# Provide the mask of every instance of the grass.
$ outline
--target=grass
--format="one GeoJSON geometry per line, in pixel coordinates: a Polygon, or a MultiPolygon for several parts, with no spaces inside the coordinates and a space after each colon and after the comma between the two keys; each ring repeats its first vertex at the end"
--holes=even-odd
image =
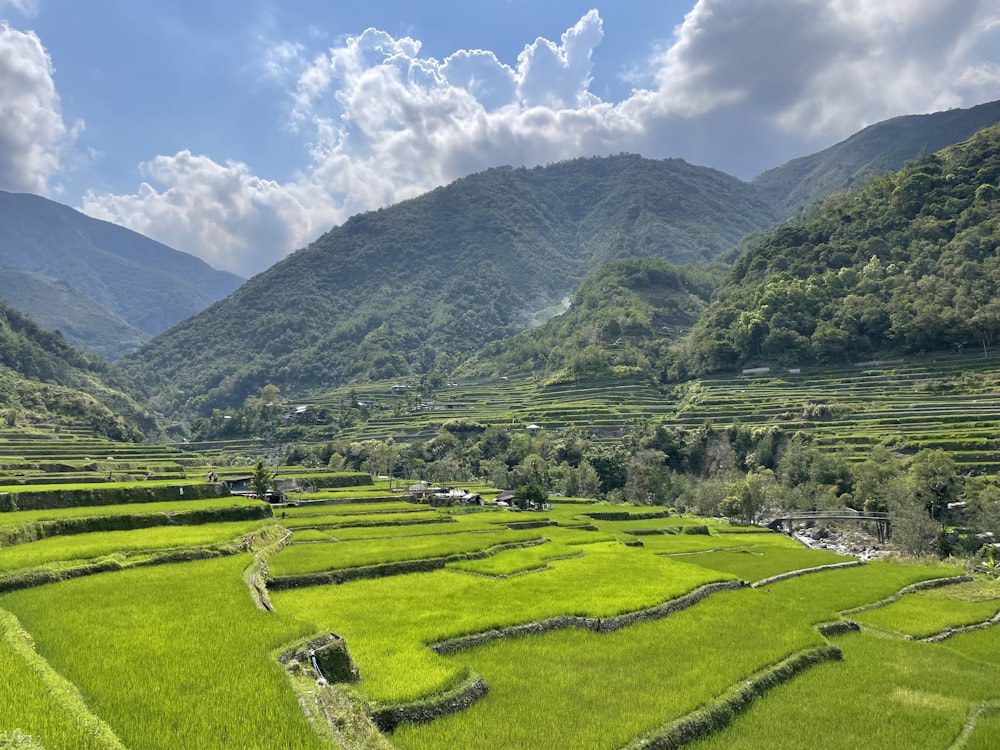
{"type": "Polygon", "coordinates": [[[283,525],[289,528],[316,527],[332,528],[354,526],[388,526],[396,524],[411,524],[419,521],[426,522],[445,522],[449,520],[432,510],[424,510],[415,512],[375,513],[356,515],[350,515],[342,513],[336,513],[283,517],[278,514],[283,525]]]}
{"type": "Polygon", "coordinates": [[[797,650],[821,644],[821,636],[804,625],[792,626],[775,616],[774,601],[747,590],[714,594],[697,605],[662,620],[638,624],[606,635],[572,628],[528,638],[506,639],[450,657],[485,677],[491,688],[488,696],[468,710],[424,725],[406,725],[393,735],[393,742],[403,749],[434,750],[459,747],[468,750],[535,747],[564,748],[616,748],[670,720],[688,713],[741,679],[797,650]],[[732,621],[733,612],[740,612],[738,628],[732,621]]]}
{"type": "Polygon", "coordinates": [[[0,609],[0,674],[4,675],[0,683],[0,739],[4,732],[20,731],[49,748],[78,748],[82,750],[124,750],[119,740],[104,722],[89,711],[75,687],[56,674],[44,659],[35,652],[33,640],[12,614],[0,609]]]}
{"type": "MultiPolygon", "coordinates": [[[[95,713],[107,722],[127,746],[152,750],[192,747],[201,750],[274,747],[311,749],[324,747],[309,726],[272,653],[277,647],[313,632],[306,626],[255,608],[240,577],[249,560],[248,554],[226,558],[124,571],[58,583],[0,596],[0,606],[14,612],[34,639],[37,650],[58,671],[77,686],[95,713]]],[[[78,747],[70,743],[51,747],[78,747]]]]}
{"type": "Polygon", "coordinates": [[[551,560],[576,556],[584,553],[578,546],[564,542],[550,543],[523,549],[507,550],[486,558],[448,563],[448,569],[490,576],[502,577],[545,569],[551,560]]]}
{"type": "Polygon", "coordinates": [[[374,514],[413,511],[426,511],[430,510],[429,506],[400,501],[387,501],[383,502],[355,502],[332,504],[307,504],[296,506],[286,506],[281,508],[277,515],[285,514],[286,517],[293,518],[305,517],[317,515],[324,516],[374,514]]]}
{"type": "Polygon", "coordinates": [[[686,555],[678,555],[677,557],[711,569],[731,573],[751,582],[757,581],[787,572],[837,563],[849,562],[856,559],[829,551],[805,548],[793,542],[796,546],[791,547],[781,544],[760,544],[686,555]]]}
{"type": "Polygon", "coordinates": [[[263,504],[260,500],[246,498],[239,496],[226,496],[228,497],[193,500],[94,506],[39,510],[16,511],[0,513],[0,527],[44,521],[113,516],[162,514],[179,513],[237,507],[255,507],[263,504]]]}
{"type": "Polygon", "coordinates": [[[271,599],[278,611],[343,635],[362,675],[361,688],[368,699],[386,702],[403,702],[439,692],[458,682],[467,672],[461,664],[432,653],[425,645],[441,640],[562,615],[608,617],[644,608],[681,596],[699,586],[728,576],[691,565],[653,556],[612,542],[582,546],[583,557],[552,561],[550,569],[526,576],[500,579],[463,575],[448,570],[353,582],[333,587],[318,587],[272,592],[271,599]]]}
{"type": "Polygon", "coordinates": [[[852,618],[860,623],[877,629],[895,632],[918,638],[928,636],[950,628],[973,624],[988,620],[1000,611],[1000,585],[994,580],[989,589],[994,598],[982,598],[986,592],[981,581],[969,586],[963,584],[910,593],[887,605],[855,614],[852,618]]]}
{"type": "Polygon", "coordinates": [[[291,545],[269,559],[270,573],[275,578],[397,562],[450,556],[484,551],[498,545],[516,543],[539,539],[544,536],[538,530],[522,531],[503,530],[493,532],[449,534],[417,537],[374,539],[363,544],[355,542],[335,542],[304,545],[291,545]]]}
{"type": "MultiPolygon", "coordinates": [[[[845,748],[914,748],[946,750],[957,737],[971,708],[980,701],[1000,697],[1000,669],[969,660],[940,645],[887,639],[867,634],[855,634],[836,639],[844,654],[844,661],[821,664],[770,692],[724,730],[690,747],[700,750],[749,750],[763,747],[794,750],[804,747],[834,750],[845,748]]],[[[997,747],[1000,741],[995,720],[975,733],[981,747],[997,747]]]]}
{"type": "Polygon", "coordinates": [[[53,563],[72,562],[96,559],[119,553],[141,553],[155,550],[174,549],[222,543],[258,531],[264,522],[260,521],[245,521],[176,527],[161,527],[124,531],[96,532],[76,535],[69,537],[54,537],[10,547],[0,548],[0,574],[35,568],[53,563]]]}
{"type": "Polygon", "coordinates": [[[676,534],[651,535],[639,537],[645,548],[656,554],[674,554],[700,552],[706,552],[719,549],[740,548],[756,544],[770,545],[785,544],[792,541],[771,532],[760,533],[720,534],[712,533],[708,535],[676,534]]]}

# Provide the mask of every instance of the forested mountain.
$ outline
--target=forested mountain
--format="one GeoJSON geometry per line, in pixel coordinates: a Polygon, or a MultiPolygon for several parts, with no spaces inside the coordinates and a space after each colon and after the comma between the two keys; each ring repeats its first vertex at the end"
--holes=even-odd
{"type": "Polygon", "coordinates": [[[656,370],[666,360],[670,346],[688,333],[725,273],[721,266],[681,267],[658,258],[619,259],[603,266],[585,279],[575,294],[568,310],[537,328],[488,345],[457,369],[455,376],[530,372],[546,382],[596,380],[625,377],[661,377],[656,370]]]}
{"type": "Polygon", "coordinates": [[[930,114],[901,116],[869,126],[843,141],[815,154],[795,159],[759,175],[752,183],[761,191],[763,198],[773,205],[778,218],[784,219],[793,215],[799,210],[835,192],[862,185],[869,174],[883,174],[900,170],[907,161],[915,158],[923,151],[934,152],[967,139],[980,129],[1000,122],[1000,100],[965,109],[955,109],[930,114]]]}
{"type": "Polygon", "coordinates": [[[27,317],[0,301],[0,416],[8,427],[29,427],[37,424],[85,426],[98,435],[117,440],[140,440],[145,432],[155,428],[154,419],[124,391],[123,386],[104,360],[68,346],[61,335],[44,330],[27,317]]]}
{"type": "MultiPolygon", "coordinates": [[[[975,109],[893,120],[870,129],[832,149],[764,175],[752,184],[677,159],[654,161],[631,155],[575,160],[532,169],[498,168],[464,178],[413,200],[354,217],[245,284],[232,295],[159,336],[121,363],[163,413],[190,416],[237,405],[271,382],[289,398],[351,382],[400,378],[412,374],[453,370],[481,347],[524,331],[544,311],[566,299],[584,277],[606,263],[622,258],[657,257],[675,264],[706,264],[733,250],[748,231],[760,232],[813,196],[860,183],[859,173],[917,156],[926,145],[963,136],[973,124],[1000,115],[995,104],[975,109]]],[[[622,353],[600,359],[609,367],[640,367],[633,351],[637,336],[622,353]]],[[[477,360],[476,367],[514,366],[503,346],[477,360]]],[[[558,356],[543,368],[549,376],[584,363],[559,363],[558,356]]],[[[541,366],[526,338],[519,340],[532,369],[541,366]]],[[[753,358],[733,353],[718,358],[718,366],[753,358]]],[[[702,344],[695,368],[714,367],[702,344]]],[[[660,373],[676,364],[658,360],[650,366],[660,373]]]]}
{"type": "Polygon", "coordinates": [[[31,273],[37,290],[42,281],[55,298],[20,295],[15,300],[7,284],[0,288],[0,297],[50,328],[62,331],[70,343],[114,358],[133,345],[194,314],[236,289],[243,280],[232,274],[214,269],[194,256],[179,252],[123,227],[88,217],[66,206],[35,195],[0,192],[0,265],[31,273]],[[95,322],[92,305],[78,310],[64,286],[68,286],[135,330],[129,332],[110,320],[93,325],[82,325],[84,316],[95,322]]]}
{"type": "Polygon", "coordinates": [[[1000,335],[1000,128],[992,125],[967,141],[934,154],[924,154],[897,173],[877,178],[853,196],[832,200],[805,223],[781,227],[738,260],[732,275],[695,326],[690,343],[688,370],[697,373],[754,364],[792,365],[863,360],[901,354],[948,350],[978,350],[992,354],[1000,335]]]}
{"type": "Polygon", "coordinates": [[[626,155],[607,158],[581,159],[533,169],[491,169],[389,208],[357,216],[243,285],[236,293],[156,338],[121,364],[147,387],[156,407],[168,414],[189,409],[205,413],[213,407],[238,405],[270,381],[288,395],[368,379],[392,378],[456,365],[485,344],[523,331],[533,313],[561,302],[586,275],[604,263],[623,257],[656,256],[678,263],[707,263],[737,242],[747,231],[770,224],[770,213],[750,185],[716,171],[673,160],[656,161],[626,155]]]}

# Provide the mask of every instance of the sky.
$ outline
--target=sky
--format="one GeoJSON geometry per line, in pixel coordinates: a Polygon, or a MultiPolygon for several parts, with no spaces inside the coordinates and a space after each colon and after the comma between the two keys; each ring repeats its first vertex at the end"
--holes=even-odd
{"type": "Polygon", "coordinates": [[[545,164],[580,156],[637,153],[650,158],[680,157],[748,180],[767,169],[835,144],[866,126],[897,115],[932,112],[1000,99],[1000,0],[616,0],[612,2],[561,0],[367,0],[353,3],[307,0],[0,0],[0,190],[36,193],[137,231],[243,277],[255,275],[354,214],[396,203],[490,166],[545,164]]]}

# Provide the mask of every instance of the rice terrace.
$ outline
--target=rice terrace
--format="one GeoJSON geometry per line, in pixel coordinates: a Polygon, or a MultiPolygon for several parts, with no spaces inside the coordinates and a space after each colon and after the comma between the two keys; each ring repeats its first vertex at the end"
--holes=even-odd
{"type": "MultiPolygon", "coordinates": [[[[731,515],[700,516],[693,500],[684,508],[603,502],[555,494],[538,503],[507,503],[499,490],[474,481],[445,489],[356,471],[281,466],[268,502],[246,491],[263,462],[239,464],[216,445],[128,446],[64,430],[7,431],[1,435],[0,593],[0,728],[5,746],[55,748],[544,748],[797,747],[989,748],[1000,742],[1000,583],[986,564],[899,556],[890,540],[873,557],[815,545],[731,515]]],[[[779,389],[774,379],[704,380],[689,387],[656,407],[676,419],[727,408],[753,390],[754,419],[785,412],[781,392],[792,388],[799,402],[815,380],[831,380],[828,370],[797,375],[779,389]]],[[[909,412],[938,415],[907,424],[914,441],[943,443],[941,427],[977,439],[935,405],[933,388],[910,390],[909,412]]],[[[834,428],[878,441],[880,403],[816,424],[818,456],[834,428]]],[[[995,434],[1000,417],[993,369],[960,360],[940,375],[977,372],[979,400],[993,405],[976,413],[975,425],[995,434]]],[[[506,411],[543,421],[558,409],[520,382],[506,380],[494,392],[512,391],[506,411]]],[[[871,375],[840,373],[846,399],[871,375]]],[[[397,432],[427,430],[428,413],[416,412],[397,432]]],[[[841,525],[866,531],[875,546],[876,521],[841,525]]],[[[467,386],[455,385],[471,413],[478,408],[467,386]]],[[[909,366],[900,366],[894,377],[904,383],[909,366]]]]}

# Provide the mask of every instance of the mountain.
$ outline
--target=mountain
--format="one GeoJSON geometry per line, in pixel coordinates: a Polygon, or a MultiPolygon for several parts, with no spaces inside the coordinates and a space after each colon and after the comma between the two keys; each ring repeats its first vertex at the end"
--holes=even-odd
{"type": "Polygon", "coordinates": [[[135,328],[110,311],[65,282],[51,277],[0,265],[0,286],[4,300],[15,309],[28,315],[43,328],[62,333],[70,345],[86,348],[112,362],[150,339],[151,335],[135,328]]]}
{"type": "MultiPolygon", "coordinates": [[[[485,345],[522,332],[564,302],[587,274],[620,258],[657,257],[675,264],[706,264],[753,244],[748,240],[819,195],[860,184],[859,173],[918,156],[929,143],[962,138],[974,122],[995,118],[997,106],[888,121],[816,156],[788,164],[749,183],[676,159],[654,161],[631,155],[576,160],[530,169],[498,168],[470,176],[409,201],[354,217],[248,282],[229,297],[153,339],[138,352],[123,359],[122,366],[152,396],[154,406],[167,414],[186,417],[240,404],[270,382],[292,399],[339,385],[453,370],[485,345]]],[[[664,361],[650,365],[660,372],[674,365],[664,361]]]]}
{"type": "Polygon", "coordinates": [[[12,427],[31,427],[36,425],[84,427],[103,437],[115,440],[132,441],[141,440],[147,431],[156,430],[153,419],[125,390],[122,383],[104,360],[69,346],[60,334],[44,330],[26,316],[0,302],[0,413],[6,425],[12,427]]]}
{"type": "Polygon", "coordinates": [[[194,256],[179,252],[123,227],[95,219],[41,196],[0,192],[0,265],[30,273],[34,290],[55,294],[51,301],[46,298],[25,299],[25,293],[14,295],[5,283],[0,295],[49,327],[60,330],[74,344],[113,357],[122,354],[123,344],[136,344],[194,314],[236,289],[243,280],[232,274],[214,269],[194,256]],[[108,312],[109,319],[98,323],[93,306],[82,302],[80,297],[65,289],[67,285],[108,312]]]}
{"type": "Polygon", "coordinates": [[[487,345],[455,371],[456,378],[530,371],[544,382],[589,381],[628,377],[659,378],[662,374],[657,370],[672,345],[687,334],[724,276],[722,267],[677,266],[657,258],[630,258],[609,262],[583,280],[566,312],[529,331],[487,345]]]}
{"type": "Polygon", "coordinates": [[[926,352],[976,350],[988,355],[1000,337],[1000,124],[980,131],[970,139],[933,154],[924,153],[899,172],[876,178],[852,195],[831,199],[804,223],[784,226],[767,236],[737,262],[731,276],[699,319],[691,336],[689,370],[696,373],[752,365],[792,365],[847,362],[926,352]]]}
{"type": "Polygon", "coordinates": [[[761,196],[772,205],[779,219],[788,218],[801,209],[834,192],[863,185],[866,177],[871,174],[883,174],[901,169],[906,161],[916,158],[922,151],[933,152],[967,139],[980,129],[1000,122],[1000,100],[964,109],[955,109],[931,114],[901,116],[869,126],[836,145],[814,154],[793,160],[759,175],[752,183],[761,191],[761,196]]]}
{"type": "Polygon", "coordinates": [[[122,360],[122,366],[148,389],[157,407],[167,412],[238,405],[270,381],[288,395],[329,388],[350,381],[391,378],[455,366],[486,343],[523,331],[534,313],[563,301],[586,274],[619,257],[657,256],[678,263],[708,263],[737,242],[747,231],[770,224],[770,212],[749,184],[719,172],[674,159],[658,161],[623,154],[615,157],[580,159],[533,169],[498,168],[470,176],[412,200],[354,217],[245,284],[237,292],[163,334],[122,360]]]}

